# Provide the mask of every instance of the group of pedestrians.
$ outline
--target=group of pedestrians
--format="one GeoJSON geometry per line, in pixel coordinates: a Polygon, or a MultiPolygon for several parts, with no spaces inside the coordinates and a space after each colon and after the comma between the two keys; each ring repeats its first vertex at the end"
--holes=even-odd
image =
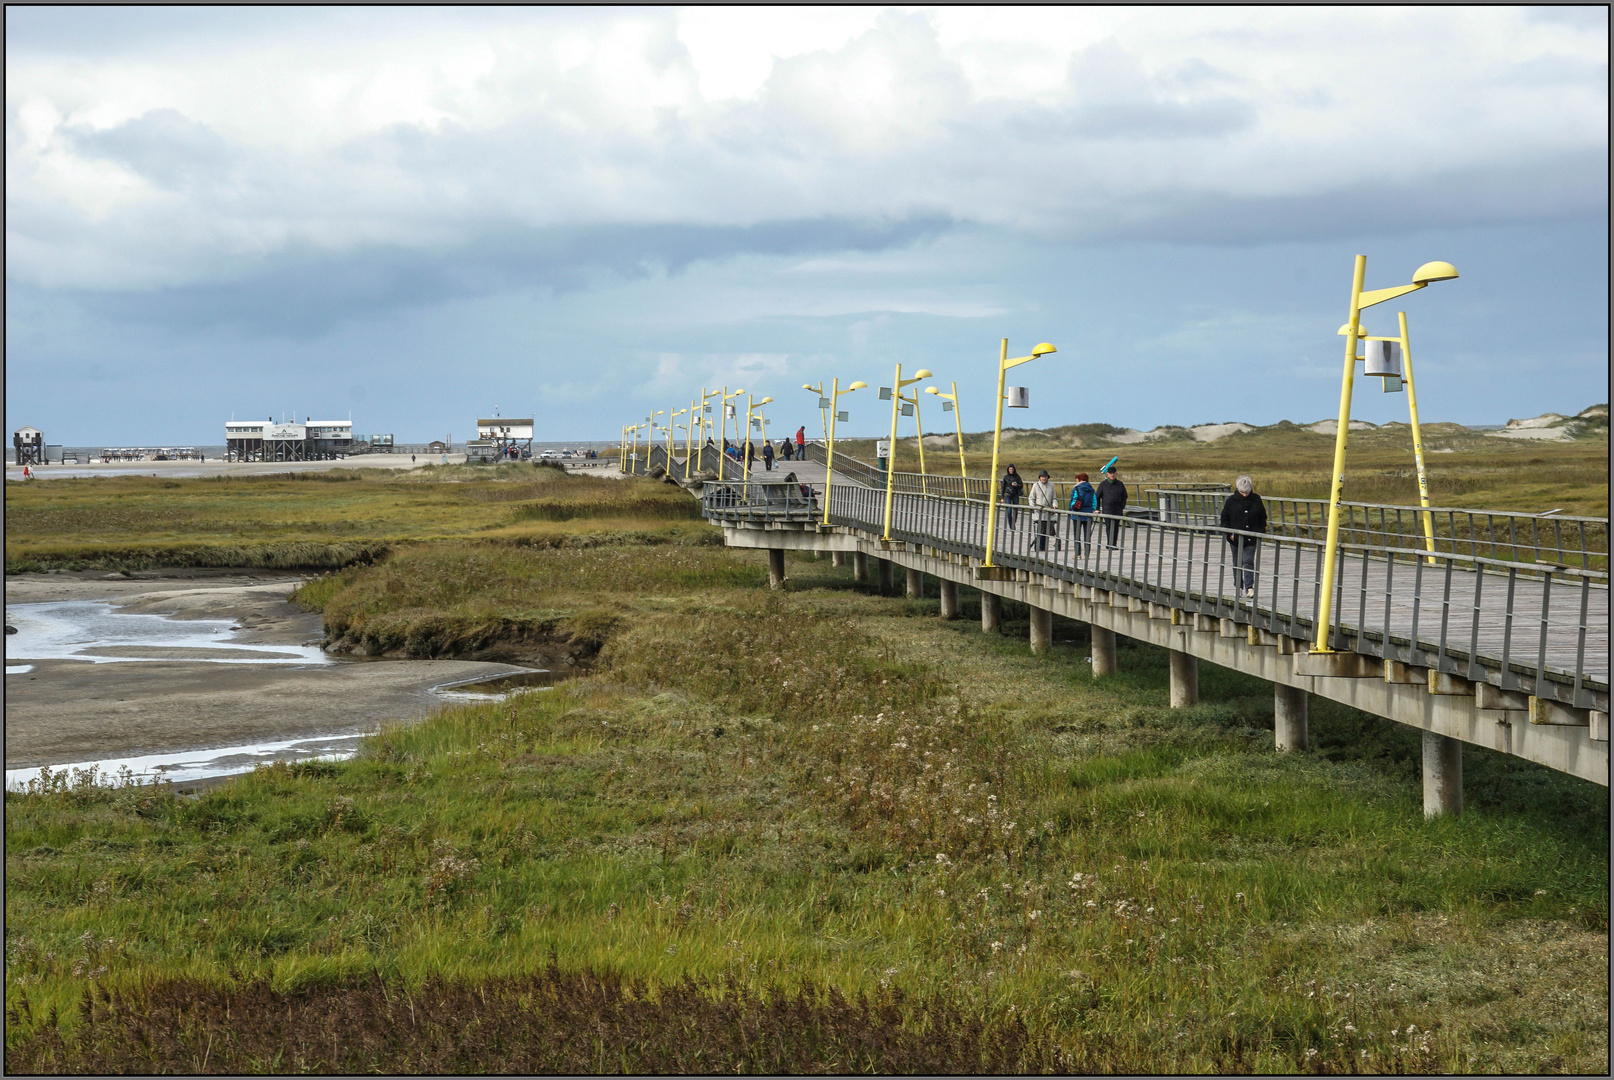
{"type": "Polygon", "coordinates": [[[777,458],[784,461],[805,460],[805,449],[806,439],[804,424],[798,430],[793,437],[787,436],[780,441],[777,448],[772,441],[765,439],[762,446],[761,455],[765,471],[772,471],[777,458]]]}
{"type": "MultiPolygon", "coordinates": [[[[1094,553],[1092,533],[1095,517],[1102,523],[1100,533],[1106,548],[1118,548],[1129,494],[1113,463],[1104,469],[1104,477],[1095,488],[1086,472],[1076,473],[1065,508],[1073,554],[1077,561],[1094,553]]],[[[1222,508],[1219,522],[1231,550],[1235,589],[1242,595],[1254,598],[1259,537],[1267,531],[1267,511],[1249,476],[1240,475],[1222,508]]],[[[1037,551],[1047,551],[1050,539],[1058,546],[1059,495],[1050,473],[1044,468],[1029,488],[1013,463],[998,481],[998,492],[1010,531],[1015,528],[1023,498],[1030,511],[1037,551]]]]}

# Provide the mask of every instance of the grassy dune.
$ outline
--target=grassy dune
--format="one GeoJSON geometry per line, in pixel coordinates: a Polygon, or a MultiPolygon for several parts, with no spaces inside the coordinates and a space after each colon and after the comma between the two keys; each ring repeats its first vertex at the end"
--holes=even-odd
{"type": "Polygon", "coordinates": [[[195,798],[58,783],[42,794],[6,796],[7,1062],[11,1070],[299,1070],[982,1071],[1608,1071],[1608,803],[1605,789],[1475,748],[1467,749],[1468,811],[1458,820],[1422,821],[1414,733],[1320,700],[1313,704],[1314,754],[1278,757],[1272,750],[1270,685],[1206,667],[1199,706],[1169,710],[1164,653],[1123,646],[1117,677],[1092,681],[1081,626],[1059,622],[1051,656],[1033,659],[1017,640],[1025,614],[1010,604],[1005,638],[936,619],[936,602],[876,597],[824,561],[791,558],[791,589],[768,594],[761,554],[669,546],[541,549],[453,541],[322,579],[326,618],[354,622],[428,612],[591,610],[611,615],[595,671],[562,687],[382,731],[352,763],[268,768],[195,798]]]}
{"type": "Polygon", "coordinates": [[[464,537],[509,544],[561,545],[602,540],[688,539],[708,531],[690,497],[664,484],[570,476],[551,466],[505,465],[496,467],[432,466],[400,475],[377,475],[377,470],[350,470],[179,480],[144,477],[71,479],[6,484],[6,571],[11,572],[57,568],[145,569],[158,566],[330,568],[374,561],[400,545],[464,537]]]}
{"type": "MultiPolygon", "coordinates": [[[[1004,440],[1000,463],[1013,461],[1026,476],[1046,467],[1062,482],[1078,471],[1093,473],[1117,454],[1122,476],[1162,481],[1231,480],[1248,472],[1264,494],[1325,499],[1335,439],[1294,424],[1283,424],[1202,443],[1188,436],[1130,445],[1095,444],[1084,447],[1076,429],[1020,433],[1004,440]]],[[[1571,514],[1606,517],[1609,512],[1609,446],[1607,433],[1566,442],[1504,440],[1442,423],[1423,428],[1432,499],[1438,505],[1537,513],[1556,508],[1571,514]]],[[[1350,433],[1346,497],[1354,501],[1416,504],[1418,496],[1409,427],[1388,425],[1375,430],[1350,433]]],[[[991,434],[966,436],[966,456],[970,475],[986,475],[991,465],[991,434]]],[[[957,453],[949,447],[926,447],[927,468],[936,472],[957,472],[957,453]]],[[[912,439],[899,442],[899,469],[917,469],[917,456],[912,439]]],[[[847,452],[872,461],[873,441],[845,441],[847,452]]]]}

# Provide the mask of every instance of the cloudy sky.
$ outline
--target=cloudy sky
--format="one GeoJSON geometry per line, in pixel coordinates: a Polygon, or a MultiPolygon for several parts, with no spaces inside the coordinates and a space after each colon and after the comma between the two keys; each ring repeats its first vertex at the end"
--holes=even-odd
{"type": "MultiPolygon", "coordinates": [[[[1046,339],[1060,352],[1019,370],[1033,395],[1018,424],[1312,420],[1334,414],[1352,256],[1367,254],[1369,288],[1403,283],[1422,261],[1449,259],[1463,275],[1370,313],[1379,333],[1407,309],[1426,416],[1479,424],[1608,400],[1607,9],[1409,8],[441,10],[8,7],[6,19],[6,415],[68,445],[219,441],[229,415],[353,416],[356,428],[416,440],[466,432],[477,414],[537,415],[541,439],[614,438],[622,424],[723,383],[774,395],[781,426],[818,418],[802,383],[837,377],[887,383],[897,361],[960,383],[967,428],[986,428],[999,338],[1019,353],[1046,339]]],[[[1356,415],[1382,421],[1404,415],[1404,397],[1379,394],[1358,393],[1356,415]]],[[[881,413],[852,397],[853,428],[873,432],[881,413]]]]}

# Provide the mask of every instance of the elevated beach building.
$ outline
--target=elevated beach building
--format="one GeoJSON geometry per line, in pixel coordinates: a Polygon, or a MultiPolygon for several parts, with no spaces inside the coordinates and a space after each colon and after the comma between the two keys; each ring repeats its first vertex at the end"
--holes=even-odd
{"type": "Polygon", "coordinates": [[[291,420],[276,423],[272,417],[264,421],[231,421],[226,424],[226,446],[228,460],[274,462],[324,460],[346,457],[353,449],[352,420],[329,420],[315,421],[309,418],[302,424],[291,420]]]}

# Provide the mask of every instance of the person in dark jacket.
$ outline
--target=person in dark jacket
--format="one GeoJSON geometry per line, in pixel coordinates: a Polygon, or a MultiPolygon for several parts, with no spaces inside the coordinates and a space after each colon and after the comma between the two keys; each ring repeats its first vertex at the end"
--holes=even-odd
{"type": "Polygon", "coordinates": [[[1233,553],[1235,589],[1244,596],[1254,598],[1256,577],[1255,566],[1260,544],[1259,536],[1267,531],[1267,513],[1262,499],[1253,490],[1253,481],[1248,475],[1241,475],[1236,480],[1235,491],[1224,503],[1220,518],[1220,526],[1227,531],[1226,537],[1233,553]]]}
{"type": "Polygon", "coordinates": [[[1079,561],[1085,553],[1091,553],[1092,512],[1097,509],[1097,499],[1095,490],[1089,481],[1089,475],[1084,472],[1075,474],[1076,483],[1072,489],[1069,504],[1074,557],[1079,561]]]}
{"type": "Polygon", "coordinates": [[[1008,529],[1014,529],[1018,513],[1014,508],[1019,504],[1024,488],[1024,482],[1018,473],[1015,464],[1007,464],[1005,475],[999,481],[999,495],[1004,504],[1008,529]]]}
{"type": "Polygon", "coordinates": [[[794,458],[794,444],[793,440],[787,437],[781,441],[780,448],[780,453],[784,461],[792,461],[794,458]]]}
{"type": "Polygon", "coordinates": [[[1122,516],[1127,503],[1128,495],[1125,484],[1119,481],[1116,467],[1112,465],[1105,470],[1105,478],[1098,486],[1096,492],[1099,513],[1103,516],[1103,521],[1107,546],[1113,548],[1118,546],[1118,538],[1123,521],[1122,516]]]}
{"type": "Polygon", "coordinates": [[[775,457],[775,450],[773,445],[770,440],[765,439],[762,448],[762,455],[765,471],[772,471],[775,457]]]}

